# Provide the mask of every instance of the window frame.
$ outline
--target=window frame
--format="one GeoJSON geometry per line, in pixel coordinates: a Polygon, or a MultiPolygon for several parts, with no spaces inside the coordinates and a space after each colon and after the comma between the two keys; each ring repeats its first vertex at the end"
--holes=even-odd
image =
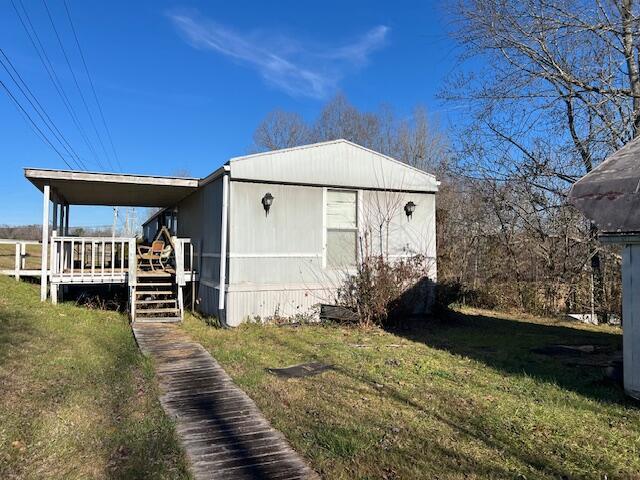
{"type": "Polygon", "coordinates": [[[347,188],[325,187],[323,189],[323,244],[322,265],[323,269],[334,270],[346,269],[348,271],[353,271],[357,266],[360,255],[358,249],[358,242],[360,226],[360,219],[361,191],[357,189],[347,188]],[[329,192],[344,192],[353,193],[355,197],[355,227],[351,228],[330,228],[328,225],[328,208],[329,192]],[[327,261],[328,257],[328,233],[331,232],[352,232],[355,234],[354,245],[354,264],[343,266],[330,266],[327,261]]]}

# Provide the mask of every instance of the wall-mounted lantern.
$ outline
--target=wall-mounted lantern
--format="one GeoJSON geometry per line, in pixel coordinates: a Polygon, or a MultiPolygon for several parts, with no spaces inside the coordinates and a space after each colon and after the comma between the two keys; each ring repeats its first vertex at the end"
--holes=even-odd
{"type": "Polygon", "coordinates": [[[273,195],[270,193],[266,193],[263,197],[261,201],[264,209],[265,211],[265,215],[268,215],[272,204],[274,199],[273,195]]]}
{"type": "Polygon", "coordinates": [[[408,219],[411,219],[413,213],[414,213],[416,205],[414,202],[410,201],[404,206],[404,210],[406,215],[408,219]]]}

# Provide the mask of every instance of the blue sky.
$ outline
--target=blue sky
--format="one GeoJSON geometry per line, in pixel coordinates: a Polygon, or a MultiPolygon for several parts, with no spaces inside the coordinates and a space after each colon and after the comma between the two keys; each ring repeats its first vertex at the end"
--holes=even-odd
{"type": "MultiPolygon", "coordinates": [[[[330,97],[340,90],[360,109],[374,109],[382,103],[392,105],[400,115],[408,114],[416,104],[421,104],[447,124],[447,110],[435,97],[455,63],[455,53],[446,37],[446,18],[439,3],[423,1],[370,2],[291,2],[192,2],[136,1],[86,2],[67,0],[81,46],[122,168],[125,172],[167,175],[186,170],[194,176],[204,176],[232,157],[250,150],[254,128],[269,111],[278,108],[295,111],[312,119],[330,97]]],[[[108,143],[69,25],[63,0],[45,0],[108,153],[101,150],[51,25],[42,0],[21,0],[85,131],[101,160],[95,160],[69,115],[21,25],[10,0],[0,3],[0,46],[65,137],[91,170],[120,170],[108,143]]],[[[61,159],[34,134],[4,91],[0,91],[0,151],[4,174],[0,179],[0,190],[10,207],[0,210],[0,225],[41,222],[41,194],[23,178],[23,166],[67,168],[61,159]]],[[[111,222],[110,210],[72,207],[71,225],[103,225],[111,222]]],[[[15,94],[18,90],[0,67],[0,78],[15,94]]],[[[21,1],[12,0],[22,14],[21,1]]]]}

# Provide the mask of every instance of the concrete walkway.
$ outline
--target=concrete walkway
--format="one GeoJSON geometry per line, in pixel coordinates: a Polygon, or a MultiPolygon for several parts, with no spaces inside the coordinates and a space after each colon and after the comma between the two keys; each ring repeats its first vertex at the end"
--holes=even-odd
{"type": "Polygon", "coordinates": [[[175,419],[179,436],[188,456],[195,479],[320,479],[287,442],[283,435],[269,424],[252,400],[237,386],[220,366],[201,345],[193,341],[176,325],[155,323],[135,324],[133,330],[137,341],[143,353],[150,356],[154,361],[161,389],[161,402],[166,413],[175,419]]]}

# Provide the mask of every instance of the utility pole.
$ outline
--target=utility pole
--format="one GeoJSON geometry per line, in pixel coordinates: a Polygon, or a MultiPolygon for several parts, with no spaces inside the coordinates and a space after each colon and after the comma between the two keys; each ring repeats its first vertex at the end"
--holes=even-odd
{"type": "Polygon", "coordinates": [[[137,211],[135,207],[134,207],[130,210],[132,210],[131,215],[131,236],[134,237],[136,236],[137,222],[137,211]]]}
{"type": "Polygon", "coordinates": [[[127,208],[125,214],[124,224],[123,231],[123,235],[126,237],[132,237],[136,236],[137,212],[135,208],[127,208]]]}
{"type": "Polygon", "coordinates": [[[118,207],[113,207],[113,215],[112,234],[112,238],[115,238],[116,234],[117,221],[118,215],[118,207]]]}
{"type": "Polygon", "coordinates": [[[126,237],[130,237],[129,220],[130,213],[130,209],[128,208],[127,207],[125,215],[124,228],[124,234],[126,237]]]}

